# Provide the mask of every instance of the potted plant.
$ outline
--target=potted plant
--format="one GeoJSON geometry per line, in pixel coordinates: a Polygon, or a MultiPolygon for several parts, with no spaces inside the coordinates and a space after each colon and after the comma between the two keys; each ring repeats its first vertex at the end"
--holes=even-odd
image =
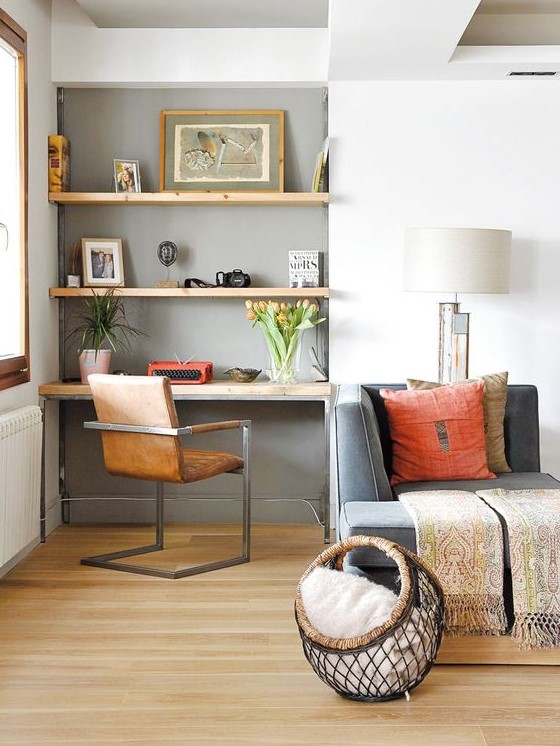
{"type": "Polygon", "coordinates": [[[81,379],[82,383],[87,383],[87,377],[91,372],[109,372],[111,353],[118,350],[129,351],[131,340],[145,333],[129,324],[126,315],[122,296],[115,295],[115,288],[111,288],[98,295],[93,289],[91,298],[86,298],[84,302],[85,308],[78,318],[78,325],[74,328],[68,338],[79,338],[78,350],[81,379]]]}

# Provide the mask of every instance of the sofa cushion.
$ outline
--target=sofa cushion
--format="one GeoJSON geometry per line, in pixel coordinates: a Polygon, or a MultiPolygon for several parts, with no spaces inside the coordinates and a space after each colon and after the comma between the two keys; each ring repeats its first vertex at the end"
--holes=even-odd
{"type": "MultiPolygon", "coordinates": [[[[402,504],[397,501],[387,502],[353,501],[342,504],[340,519],[340,535],[342,539],[353,536],[361,535],[382,537],[395,542],[411,551],[416,553],[416,540],[414,523],[411,517],[402,504]]],[[[361,547],[353,550],[345,556],[349,564],[357,566],[382,567],[396,567],[396,565],[384,552],[370,547],[361,547]]]]}
{"type": "MultiPolygon", "coordinates": [[[[488,467],[490,471],[499,473],[512,472],[505,455],[504,418],[506,405],[508,372],[501,372],[463,381],[459,381],[449,385],[460,385],[481,379],[484,385],[483,406],[485,439],[488,467]]],[[[444,384],[415,379],[407,379],[408,388],[414,390],[423,390],[440,387],[444,384]]]]}
{"type": "MultiPolygon", "coordinates": [[[[344,502],[340,515],[340,535],[342,539],[352,536],[362,535],[377,536],[391,540],[416,553],[416,537],[414,523],[404,505],[397,501],[391,502],[360,502],[344,502]]],[[[550,475],[542,473],[527,472],[525,473],[509,473],[498,476],[496,480],[452,481],[419,482],[399,485],[396,490],[400,494],[412,491],[459,489],[473,491],[498,487],[509,490],[520,489],[558,489],[560,483],[550,475]]],[[[358,548],[348,554],[346,560],[351,565],[363,567],[391,567],[395,564],[383,553],[370,548],[358,548]]],[[[509,546],[505,524],[502,520],[504,532],[504,563],[506,568],[510,568],[509,546]]]]}
{"type": "Polygon", "coordinates": [[[393,448],[393,455],[391,485],[396,485],[405,482],[431,480],[472,479],[492,479],[495,475],[489,471],[487,464],[482,401],[484,389],[482,380],[458,386],[445,386],[438,388],[416,391],[411,390],[399,391],[383,388],[379,391],[385,402],[393,448]]]}
{"type": "Polygon", "coordinates": [[[479,490],[501,488],[509,490],[526,489],[559,489],[560,483],[556,479],[548,474],[540,472],[512,472],[497,475],[497,479],[487,480],[463,480],[429,481],[401,484],[395,487],[396,496],[408,492],[422,490],[436,490],[440,489],[477,491],[479,490]]]}

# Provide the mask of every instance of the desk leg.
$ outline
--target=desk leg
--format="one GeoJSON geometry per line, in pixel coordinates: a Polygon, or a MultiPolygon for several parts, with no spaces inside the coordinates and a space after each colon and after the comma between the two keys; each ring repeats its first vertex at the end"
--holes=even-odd
{"type": "Polygon", "coordinates": [[[325,456],[325,483],[322,504],[322,515],[324,530],[324,543],[327,544],[331,542],[330,531],[330,417],[331,413],[330,402],[330,397],[326,397],[324,401],[324,424],[325,456]]]}
{"type": "Polygon", "coordinates": [[[44,544],[46,537],[46,479],[45,475],[46,465],[46,439],[45,435],[46,425],[46,413],[45,398],[41,396],[39,398],[39,405],[42,415],[42,433],[41,456],[41,473],[40,496],[40,542],[44,544]]]}
{"type": "Polygon", "coordinates": [[[61,516],[63,523],[70,523],[70,503],[68,499],[68,495],[66,489],[66,462],[65,445],[66,403],[60,400],[59,405],[59,494],[61,502],[61,516]]]}

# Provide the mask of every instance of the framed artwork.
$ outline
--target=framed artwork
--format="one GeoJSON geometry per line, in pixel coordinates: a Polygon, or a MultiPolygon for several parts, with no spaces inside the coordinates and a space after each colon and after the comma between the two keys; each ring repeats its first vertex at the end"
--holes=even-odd
{"type": "Polygon", "coordinates": [[[83,277],[84,286],[99,287],[124,286],[124,279],[122,249],[122,240],[115,238],[82,238],[83,277]]]}
{"type": "Polygon", "coordinates": [[[138,160],[113,159],[113,175],[116,193],[128,192],[131,193],[141,193],[140,169],[138,160]]]}
{"type": "Polygon", "coordinates": [[[160,130],[160,191],[178,192],[183,191],[257,191],[282,192],[284,171],[284,112],[279,110],[173,111],[161,111],[160,130]]]}

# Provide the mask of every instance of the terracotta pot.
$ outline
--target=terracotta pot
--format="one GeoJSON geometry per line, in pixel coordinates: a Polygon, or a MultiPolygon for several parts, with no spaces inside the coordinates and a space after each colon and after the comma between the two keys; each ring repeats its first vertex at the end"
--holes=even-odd
{"type": "Polygon", "coordinates": [[[102,349],[100,350],[84,350],[79,357],[79,365],[81,378],[81,382],[87,384],[89,374],[94,373],[108,373],[110,368],[111,354],[112,350],[102,349]]]}

